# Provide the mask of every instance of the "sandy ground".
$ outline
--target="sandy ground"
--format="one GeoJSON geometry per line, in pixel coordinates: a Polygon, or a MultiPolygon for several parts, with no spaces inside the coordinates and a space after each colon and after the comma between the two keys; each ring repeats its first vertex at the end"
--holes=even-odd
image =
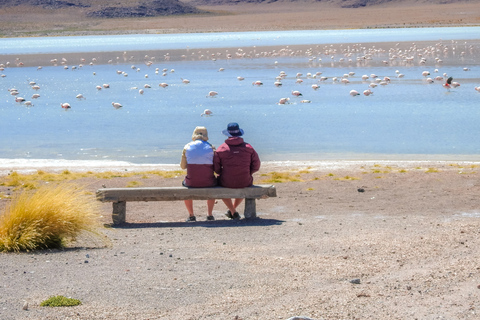
{"type": "MultiPolygon", "coordinates": [[[[313,319],[478,319],[480,301],[479,178],[480,162],[343,161],[266,163],[255,177],[255,183],[263,183],[271,172],[284,172],[299,180],[276,184],[278,197],[257,201],[258,220],[230,221],[223,215],[226,209],[221,200],[214,208],[215,222],[206,222],[205,201],[194,201],[198,223],[184,223],[187,213],[182,202],[127,203],[127,224],[101,230],[109,244],[93,238],[82,239],[67,250],[51,250],[33,253],[1,254],[0,311],[2,319],[284,319],[302,315],[313,319]],[[39,307],[40,302],[53,295],[62,295],[82,300],[82,306],[64,308],[39,307]],[[29,306],[27,311],[21,308],[26,300],[29,306]]],[[[150,176],[146,180],[138,177],[77,181],[94,192],[104,184],[108,187],[125,186],[132,180],[141,181],[143,186],[179,186],[182,177],[167,179],[150,176]]],[[[111,223],[111,204],[100,204],[103,222],[111,223]]],[[[0,192],[11,193],[2,186],[0,192]]]]}
{"type": "MultiPolygon", "coordinates": [[[[75,243],[68,249],[15,254],[0,254],[0,319],[286,319],[300,315],[314,319],[478,319],[480,310],[479,218],[480,162],[475,162],[338,161],[334,162],[266,163],[255,177],[255,183],[262,183],[271,171],[288,172],[301,181],[276,183],[278,197],[257,201],[258,220],[228,221],[224,215],[226,208],[220,201],[213,210],[217,221],[205,222],[205,202],[194,202],[199,223],[184,223],[187,213],[181,202],[152,202],[127,204],[127,225],[103,229],[104,240],[87,237],[75,243]],[[66,308],[45,308],[38,305],[52,295],[62,295],[82,300],[82,306],[66,308]],[[29,310],[21,309],[26,301],[29,310]]],[[[84,21],[75,17],[61,19],[46,12],[31,13],[1,11],[0,28],[4,35],[52,35],[139,32],[191,32],[390,27],[406,26],[479,25],[479,3],[472,3],[390,8],[348,9],[289,7],[237,7],[235,12],[217,16],[161,18],[117,21],[84,21]]],[[[77,182],[87,185],[92,192],[102,187],[126,186],[132,180],[141,181],[143,186],[179,186],[183,177],[166,179],[148,175],[148,179],[134,178],[95,179],[77,182]]],[[[103,223],[111,223],[111,204],[100,204],[103,223]]],[[[12,189],[0,187],[0,194],[12,194],[12,189]]],[[[8,200],[2,198],[0,205],[1,210],[8,200]]],[[[221,13],[232,8],[215,8],[221,13]]],[[[63,170],[62,166],[46,170],[63,170]]]]}

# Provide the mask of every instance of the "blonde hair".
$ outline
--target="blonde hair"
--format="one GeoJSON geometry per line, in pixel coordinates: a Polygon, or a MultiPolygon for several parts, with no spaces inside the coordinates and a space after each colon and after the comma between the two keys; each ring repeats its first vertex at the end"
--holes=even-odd
{"type": "Polygon", "coordinates": [[[206,128],[204,127],[196,127],[193,132],[192,136],[192,140],[194,141],[200,139],[204,141],[208,141],[208,133],[206,128]]]}

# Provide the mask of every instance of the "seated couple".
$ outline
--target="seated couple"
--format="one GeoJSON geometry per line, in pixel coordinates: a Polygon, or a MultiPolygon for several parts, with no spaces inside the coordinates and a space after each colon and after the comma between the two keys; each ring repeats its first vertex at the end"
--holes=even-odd
{"type": "MultiPolygon", "coordinates": [[[[253,182],[252,174],[256,172],[260,169],[260,160],[258,155],[252,146],[244,141],[241,136],[245,133],[237,123],[229,123],[226,130],[221,131],[229,138],[216,150],[208,141],[208,133],[206,127],[196,127],[192,136],[193,141],[187,144],[183,150],[181,162],[181,168],[187,170],[187,174],[182,184],[187,187],[211,187],[219,185],[223,187],[232,188],[243,188],[251,186],[253,182]],[[219,177],[214,177],[216,173],[219,177]]],[[[231,199],[222,199],[228,209],[226,216],[231,219],[240,219],[240,216],[236,209],[243,200],[241,197],[233,200],[231,199]]],[[[193,200],[184,200],[189,214],[187,221],[196,221],[193,208],[193,200]]],[[[207,220],[215,220],[212,213],[215,202],[214,198],[207,200],[207,220]]]]}

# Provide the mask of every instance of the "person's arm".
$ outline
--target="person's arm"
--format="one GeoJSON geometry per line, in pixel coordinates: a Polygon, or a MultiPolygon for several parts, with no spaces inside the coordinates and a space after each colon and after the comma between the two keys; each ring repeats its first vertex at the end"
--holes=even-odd
{"type": "Polygon", "coordinates": [[[252,174],[260,170],[261,163],[260,159],[256,151],[252,148],[253,152],[251,157],[250,174],[252,174]]]}
{"type": "Polygon", "coordinates": [[[184,147],[182,154],[181,162],[180,165],[182,169],[187,169],[187,163],[186,154],[186,150],[184,147]]]}
{"type": "Polygon", "coordinates": [[[220,158],[217,152],[214,152],[213,163],[214,168],[214,172],[218,175],[220,175],[222,170],[220,158]]]}

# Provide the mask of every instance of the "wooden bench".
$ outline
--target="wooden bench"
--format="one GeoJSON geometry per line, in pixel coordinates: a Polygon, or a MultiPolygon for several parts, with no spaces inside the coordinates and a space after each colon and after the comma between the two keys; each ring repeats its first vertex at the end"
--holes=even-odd
{"type": "Polygon", "coordinates": [[[177,187],[155,187],[133,188],[105,188],[97,190],[96,196],[98,201],[105,202],[113,202],[113,209],[112,218],[114,224],[126,223],[126,202],[135,201],[167,201],[190,200],[201,200],[231,198],[245,198],[245,207],[244,216],[248,219],[256,217],[256,208],[255,199],[264,199],[270,197],[276,197],[276,188],[272,185],[255,185],[247,188],[234,189],[221,187],[199,188],[177,187]]]}

